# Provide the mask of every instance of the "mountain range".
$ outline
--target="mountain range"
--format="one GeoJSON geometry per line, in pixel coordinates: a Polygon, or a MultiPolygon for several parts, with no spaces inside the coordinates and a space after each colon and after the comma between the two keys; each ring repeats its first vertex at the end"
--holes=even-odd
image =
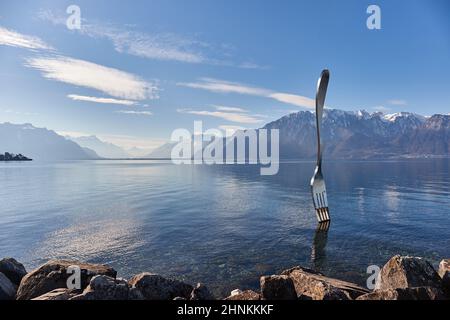
{"type": "MultiPolygon", "coordinates": [[[[430,117],[425,117],[414,113],[402,112],[391,114],[384,114],[380,112],[370,113],[366,111],[346,111],[335,109],[325,109],[321,133],[324,157],[335,159],[383,159],[405,157],[448,157],[450,153],[450,115],[434,115],[430,117]]],[[[301,111],[283,117],[265,125],[262,129],[278,129],[280,134],[280,159],[315,159],[317,150],[315,112],[301,111]]],[[[170,153],[175,143],[169,142],[154,151],[148,157],[157,158],[170,158],[170,153]]],[[[230,142],[224,150],[230,146],[230,142]]]]}
{"type": "MultiPolygon", "coordinates": [[[[345,111],[334,109],[324,109],[322,135],[324,157],[332,159],[380,159],[404,157],[448,157],[450,153],[450,115],[437,114],[430,117],[425,117],[414,113],[402,112],[387,115],[380,112],[370,113],[366,111],[345,111]]],[[[64,137],[51,130],[35,127],[30,124],[20,124],[2,123],[0,127],[0,152],[22,153],[37,160],[58,160],[112,158],[129,158],[131,153],[114,144],[102,141],[95,136],[91,136],[75,138],[71,137],[64,137]]],[[[283,117],[265,125],[262,129],[279,129],[280,135],[280,159],[314,159],[316,155],[316,136],[315,113],[308,111],[300,111],[283,117]]],[[[147,158],[170,158],[171,151],[175,143],[169,141],[144,157],[147,158]]]]}
{"type": "Polygon", "coordinates": [[[67,139],[53,131],[48,129],[35,127],[30,124],[18,124],[4,123],[0,125],[0,152],[20,153],[37,160],[83,160],[99,158],[95,151],[82,147],[76,143],[67,139]]]}
{"type": "Polygon", "coordinates": [[[73,137],[68,136],[66,138],[75,142],[79,145],[85,148],[88,148],[95,151],[98,156],[104,158],[116,159],[120,159],[129,158],[130,156],[125,150],[118,146],[114,144],[100,140],[100,139],[93,135],[89,136],[73,137]]]}
{"type": "MultiPolygon", "coordinates": [[[[380,112],[370,113],[363,110],[354,112],[334,109],[324,109],[323,122],[321,129],[321,134],[325,157],[336,159],[355,159],[378,158],[439,156],[448,157],[450,153],[450,115],[441,115],[437,114],[430,117],[425,117],[414,113],[402,112],[386,115],[380,112]]],[[[317,152],[315,114],[309,111],[301,111],[283,117],[264,126],[265,129],[280,129],[280,158],[285,159],[295,158],[306,159],[315,158],[317,152]]]]}

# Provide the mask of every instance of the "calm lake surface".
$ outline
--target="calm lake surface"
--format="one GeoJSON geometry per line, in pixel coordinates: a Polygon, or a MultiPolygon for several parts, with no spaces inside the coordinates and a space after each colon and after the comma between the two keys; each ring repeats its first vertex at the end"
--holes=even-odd
{"type": "Polygon", "coordinates": [[[0,163],[0,257],[11,256],[23,262],[29,270],[52,258],[66,258],[110,264],[125,278],[146,270],[192,282],[203,281],[218,297],[227,295],[234,288],[258,288],[260,275],[276,273],[296,265],[314,268],[328,275],[364,284],[367,278],[366,269],[370,264],[383,265],[393,254],[407,254],[427,257],[435,266],[443,257],[450,258],[450,161],[443,159],[375,162],[327,162],[324,166],[324,175],[327,183],[332,222],[328,232],[316,231],[317,225],[308,185],[315,165],[311,162],[296,162],[282,163],[277,176],[260,176],[258,166],[240,165],[217,166],[195,165],[177,166],[165,161],[69,161],[56,163],[32,162],[0,163]]]}

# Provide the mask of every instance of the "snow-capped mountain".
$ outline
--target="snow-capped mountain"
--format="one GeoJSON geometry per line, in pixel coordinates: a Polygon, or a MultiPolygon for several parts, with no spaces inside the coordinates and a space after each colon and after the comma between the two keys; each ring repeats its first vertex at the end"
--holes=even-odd
{"type": "MultiPolygon", "coordinates": [[[[406,112],[401,112],[393,114],[384,114],[380,112],[371,113],[361,110],[356,112],[333,109],[326,109],[323,116],[322,137],[325,157],[337,159],[356,159],[377,158],[381,159],[402,157],[449,156],[450,142],[449,115],[436,115],[427,118],[417,114],[406,112]]],[[[315,114],[309,111],[301,111],[283,117],[265,125],[263,129],[280,129],[280,158],[285,159],[315,159],[317,150],[315,114]]],[[[168,142],[154,151],[148,157],[157,158],[170,158],[171,150],[177,144],[168,142]]],[[[224,141],[223,144],[230,148],[229,142],[224,141]]]]}
{"type": "MultiPolygon", "coordinates": [[[[354,112],[334,109],[324,109],[322,132],[322,138],[325,156],[332,158],[384,158],[404,156],[449,156],[450,139],[449,134],[449,115],[437,115],[427,118],[417,114],[405,112],[386,115],[380,112],[370,113],[363,110],[354,112]]],[[[270,129],[275,128],[280,130],[280,157],[285,158],[315,158],[316,151],[315,113],[308,111],[302,111],[285,116],[268,124],[263,128],[270,129]]]]}

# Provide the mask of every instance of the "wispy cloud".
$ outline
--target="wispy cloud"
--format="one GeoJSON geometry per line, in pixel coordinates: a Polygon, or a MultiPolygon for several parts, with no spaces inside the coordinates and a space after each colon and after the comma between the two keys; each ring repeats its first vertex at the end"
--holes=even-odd
{"type": "Polygon", "coordinates": [[[255,124],[263,122],[263,116],[259,115],[252,115],[244,112],[246,110],[241,111],[242,109],[237,112],[219,111],[200,110],[184,109],[178,109],[177,111],[181,113],[185,113],[190,114],[201,116],[207,116],[219,118],[232,122],[238,123],[249,124],[255,124]]]}
{"type": "Polygon", "coordinates": [[[388,101],[389,104],[397,106],[403,106],[407,105],[407,101],[400,99],[392,99],[388,101]]]}
{"type": "Polygon", "coordinates": [[[4,110],[0,109],[0,112],[3,112],[9,114],[24,116],[35,116],[40,114],[33,112],[31,112],[18,111],[11,109],[6,109],[4,110]]]}
{"type": "MultiPolygon", "coordinates": [[[[191,63],[204,63],[207,59],[202,51],[208,46],[199,41],[171,33],[149,34],[132,30],[130,28],[118,27],[111,24],[91,23],[84,19],[80,30],[75,30],[82,34],[94,38],[101,38],[108,39],[113,45],[116,51],[140,57],[159,60],[168,60],[191,63]]],[[[61,25],[65,24],[65,19],[51,11],[46,10],[39,12],[38,17],[44,21],[48,21],[55,25],[61,25]]]]}
{"type": "Polygon", "coordinates": [[[310,108],[314,108],[315,104],[314,100],[303,96],[275,91],[263,88],[256,87],[233,82],[209,78],[201,78],[198,82],[178,83],[178,85],[196,89],[200,89],[220,93],[232,93],[256,96],[270,98],[285,103],[301,107],[310,108]]]}
{"type": "Polygon", "coordinates": [[[379,106],[373,107],[373,109],[379,112],[381,112],[385,113],[390,111],[391,109],[387,107],[381,105],[379,106]]]}
{"type": "Polygon", "coordinates": [[[301,107],[311,108],[315,108],[315,102],[313,99],[306,97],[293,94],[281,93],[272,93],[268,96],[271,98],[284,103],[293,105],[301,107]]]}
{"type": "Polygon", "coordinates": [[[113,104],[124,105],[129,106],[134,105],[137,103],[135,101],[127,100],[123,100],[111,98],[104,98],[100,97],[86,96],[71,94],[70,94],[66,96],[72,100],[79,101],[84,101],[97,103],[108,104],[113,104]]]}
{"type": "MultiPolygon", "coordinates": [[[[144,58],[167,61],[173,61],[197,64],[207,64],[238,67],[248,69],[266,69],[253,62],[236,63],[229,60],[230,52],[230,45],[222,44],[216,45],[199,40],[194,37],[167,32],[163,33],[148,33],[140,32],[129,26],[119,26],[96,22],[93,23],[84,19],[80,29],[75,31],[92,38],[101,38],[109,40],[117,52],[124,53],[144,58]]],[[[38,17],[44,21],[48,21],[55,25],[61,25],[65,24],[65,18],[48,10],[38,12],[38,17]]]]}
{"type": "Polygon", "coordinates": [[[261,96],[268,96],[272,93],[269,90],[250,86],[244,85],[239,83],[209,78],[201,78],[198,82],[178,83],[179,86],[183,86],[197,89],[201,89],[214,92],[221,93],[235,93],[248,95],[261,96]]]}
{"type": "Polygon", "coordinates": [[[34,36],[26,35],[17,32],[12,30],[10,30],[0,26],[0,45],[4,45],[7,46],[24,48],[34,50],[54,50],[52,47],[39,38],[34,36]]]}
{"type": "Polygon", "coordinates": [[[124,110],[119,110],[114,112],[124,114],[136,115],[151,116],[152,114],[152,112],[148,111],[142,111],[124,110]]]}
{"type": "Polygon", "coordinates": [[[62,56],[48,56],[44,57],[36,57],[26,59],[26,66],[39,70],[45,78],[78,86],[94,89],[116,98],[131,100],[138,100],[153,99],[158,97],[158,88],[154,83],[150,83],[133,74],[112,68],[86,61],[62,56]]]}
{"type": "Polygon", "coordinates": [[[270,68],[268,66],[264,66],[257,64],[253,62],[244,62],[240,64],[239,63],[238,67],[244,69],[253,69],[266,70],[270,68]]]}
{"type": "Polygon", "coordinates": [[[223,106],[215,105],[216,110],[220,111],[231,112],[242,112],[240,113],[248,112],[247,110],[237,107],[233,107],[223,106]]]}

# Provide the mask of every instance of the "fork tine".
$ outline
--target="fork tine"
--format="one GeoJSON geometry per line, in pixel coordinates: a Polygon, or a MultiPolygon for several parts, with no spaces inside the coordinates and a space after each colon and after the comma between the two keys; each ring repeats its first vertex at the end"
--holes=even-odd
{"type": "Polygon", "coordinates": [[[316,212],[317,218],[319,223],[324,222],[330,221],[329,210],[329,208],[327,207],[318,207],[317,209],[316,207],[316,212]]]}
{"type": "Polygon", "coordinates": [[[320,223],[321,219],[320,214],[318,209],[316,209],[316,213],[317,219],[320,223]]]}

